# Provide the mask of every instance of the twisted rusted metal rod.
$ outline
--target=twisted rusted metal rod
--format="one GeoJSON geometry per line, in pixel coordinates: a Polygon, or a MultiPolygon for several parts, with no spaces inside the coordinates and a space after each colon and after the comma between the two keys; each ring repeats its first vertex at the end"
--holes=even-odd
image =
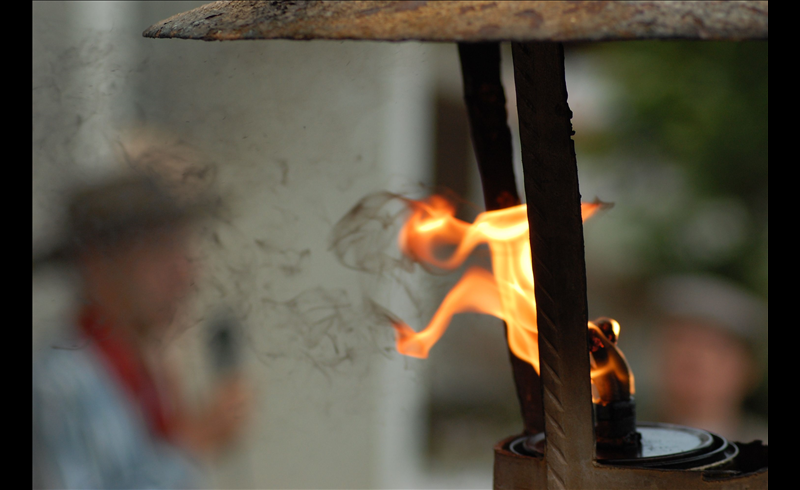
{"type": "Polygon", "coordinates": [[[524,179],[533,263],[539,342],[540,368],[543,390],[546,442],[547,485],[549,489],[584,488],[592,469],[595,443],[593,425],[587,326],[588,317],[583,232],[576,162],[571,121],[572,113],[567,103],[563,45],[559,43],[512,43],[524,179]]]}

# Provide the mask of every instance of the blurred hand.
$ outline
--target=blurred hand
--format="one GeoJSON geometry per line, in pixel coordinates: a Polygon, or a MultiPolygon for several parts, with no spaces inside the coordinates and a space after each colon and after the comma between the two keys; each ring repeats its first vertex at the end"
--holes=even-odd
{"type": "Polygon", "coordinates": [[[213,458],[237,439],[241,434],[252,416],[253,404],[253,393],[245,378],[239,374],[227,378],[219,383],[215,389],[207,406],[197,412],[183,415],[178,422],[176,430],[178,441],[193,453],[204,459],[213,458]]]}

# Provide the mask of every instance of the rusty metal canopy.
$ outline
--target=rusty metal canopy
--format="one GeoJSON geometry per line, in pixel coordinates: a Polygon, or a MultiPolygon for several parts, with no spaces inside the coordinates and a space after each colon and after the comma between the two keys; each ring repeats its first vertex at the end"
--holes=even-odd
{"type": "Polygon", "coordinates": [[[768,1],[671,1],[563,1],[278,1],[218,1],[174,16],[153,25],[142,33],[145,37],[194,39],[203,40],[310,39],[353,40],[468,42],[507,41],[600,41],[646,39],[744,40],[768,38],[768,1]]]}

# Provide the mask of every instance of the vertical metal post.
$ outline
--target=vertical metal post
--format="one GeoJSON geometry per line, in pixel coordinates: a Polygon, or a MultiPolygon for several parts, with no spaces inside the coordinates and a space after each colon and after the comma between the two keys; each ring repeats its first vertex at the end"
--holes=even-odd
{"type": "Polygon", "coordinates": [[[545,416],[547,483],[549,489],[566,489],[583,488],[592,472],[594,441],[587,328],[587,307],[584,247],[576,162],[565,80],[563,45],[559,43],[512,43],[524,178],[528,208],[538,322],[540,361],[545,416]]]}
{"type": "MultiPolygon", "coordinates": [[[[500,66],[501,60],[499,43],[459,43],[459,49],[464,87],[464,95],[470,123],[471,137],[481,178],[487,212],[520,204],[514,174],[511,135],[507,122],[506,100],[502,83],[500,66]]],[[[509,354],[526,434],[530,435],[544,431],[540,378],[531,365],[520,359],[509,349],[509,354]]]]}

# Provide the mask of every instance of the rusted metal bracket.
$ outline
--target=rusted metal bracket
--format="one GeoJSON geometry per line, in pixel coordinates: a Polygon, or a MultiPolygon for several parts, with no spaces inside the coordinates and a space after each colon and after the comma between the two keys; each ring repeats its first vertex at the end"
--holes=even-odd
{"type": "Polygon", "coordinates": [[[395,41],[408,40],[462,42],[600,41],[640,39],[766,39],[768,30],[768,1],[762,1],[624,1],[403,1],[342,2],[322,1],[282,1],[214,2],[174,16],[153,25],[144,31],[144,37],[196,39],[208,41],[270,39],[361,39],[395,41]]]}
{"type": "MultiPolygon", "coordinates": [[[[458,45],[464,86],[464,96],[469,118],[472,142],[480,172],[486,210],[491,211],[520,204],[514,173],[511,135],[507,122],[506,100],[501,78],[501,60],[499,43],[461,43],[458,45]]],[[[537,373],[529,363],[520,359],[509,348],[509,354],[526,434],[531,435],[544,430],[541,384],[537,373]]]]}

